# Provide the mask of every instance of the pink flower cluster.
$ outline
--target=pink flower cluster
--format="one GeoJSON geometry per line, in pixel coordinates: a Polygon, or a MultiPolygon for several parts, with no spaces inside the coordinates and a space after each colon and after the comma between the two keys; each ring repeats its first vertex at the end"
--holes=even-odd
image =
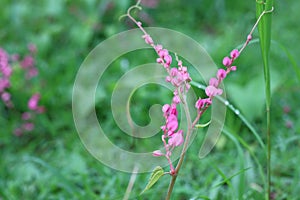
{"type": "Polygon", "coordinates": [[[144,34],[142,37],[146,43],[153,47],[159,57],[156,59],[157,63],[161,64],[166,70],[168,74],[165,81],[171,83],[174,87],[173,96],[171,104],[165,104],[162,109],[165,120],[165,124],[161,128],[163,132],[162,139],[166,153],[162,153],[159,149],[153,152],[153,156],[164,156],[168,159],[172,173],[176,172],[175,171],[170,158],[172,150],[176,147],[182,145],[184,141],[183,130],[178,130],[178,116],[177,105],[181,103],[181,99],[185,97],[186,94],[191,87],[189,83],[192,80],[188,72],[186,67],[182,65],[182,60],[181,62],[176,55],[177,67],[171,67],[173,59],[168,50],[164,48],[159,44],[154,44],[153,40],[149,34],[143,29],[141,22],[136,22],[137,26],[142,30],[144,34]]]}
{"type": "Polygon", "coordinates": [[[11,101],[11,96],[9,92],[7,90],[10,86],[10,78],[12,74],[12,69],[9,63],[9,56],[6,51],[1,48],[0,49],[0,92],[1,98],[4,103],[7,107],[13,107],[13,105],[11,101]]]}
{"type": "Polygon", "coordinates": [[[230,56],[231,57],[224,57],[223,62],[223,64],[226,68],[226,70],[220,68],[217,72],[216,77],[212,77],[209,81],[209,85],[206,87],[205,92],[208,97],[204,99],[199,98],[196,103],[195,106],[200,114],[201,115],[206,108],[212,104],[212,100],[215,96],[223,94],[223,90],[219,88],[220,83],[226,78],[227,74],[231,72],[236,70],[236,66],[232,66],[233,61],[239,56],[240,52],[236,49],[235,49],[231,51],[230,56]]]}
{"type": "Polygon", "coordinates": [[[34,130],[34,117],[38,114],[39,114],[43,113],[45,109],[44,108],[43,106],[39,106],[38,104],[40,99],[40,94],[38,93],[32,95],[28,102],[28,105],[29,111],[22,113],[22,122],[21,126],[15,129],[14,133],[16,136],[20,136],[25,132],[29,132],[33,130],[34,130]]]}
{"type": "Polygon", "coordinates": [[[25,56],[21,62],[20,64],[23,69],[26,70],[26,78],[29,79],[30,79],[38,75],[38,71],[36,67],[35,66],[35,61],[33,57],[37,50],[36,46],[34,44],[30,44],[28,45],[28,49],[30,53],[30,54],[25,56]]]}
{"type": "MultiPolygon", "coordinates": [[[[0,92],[1,98],[5,105],[9,108],[14,107],[11,99],[11,95],[9,92],[9,87],[13,86],[10,80],[13,70],[12,66],[10,65],[10,61],[15,62],[22,68],[26,70],[26,79],[30,79],[38,74],[38,70],[35,66],[34,62],[33,54],[35,54],[37,50],[36,46],[33,44],[29,44],[28,47],[30,54],[24,57],[23,61],[19,61],[19,55],[17,54],[12,55],[10,60],[9,54],[4,50],[0,47],[0,92]]],[[[38,105],[40,98],[40,93],[36,93],[32,95],[27,104],[29,111],[23,112],[21,117],[22,121],[20,126],[15,129],[14,133],[17,137],[21,135],[25,132],[31,131],[34,129],[34,125],[33,121],[36,114],[44,113],[44,107],[38,105]]]]}

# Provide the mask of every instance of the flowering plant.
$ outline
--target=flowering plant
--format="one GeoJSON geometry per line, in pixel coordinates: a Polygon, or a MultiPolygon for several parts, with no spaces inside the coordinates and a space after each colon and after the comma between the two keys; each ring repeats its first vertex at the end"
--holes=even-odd
{"type": "Polygon", "coordinates": [[[174,62],[172,57],[167,49],[160,44],[156,44],[148,32],[143,27],[141,22],[137,20],[130,14],[133,9],[142,9],[140,6],[141,1],[139,0],[135,5],[129,8],[124,16],[128,17],[141,31],[143,33],[142,37],[146,43],[152,47],[158,56],[156,62],[162,65],[168,74],[165,79],[165,81],[172,84],[174,88],[172,101],[168,104],[163,105],[162,110],[165,121],[164,125],[161,126],[162,134],[161,138],[164,148],[164,152],[157,150],[153,151],[153,156],[159,157],[164,156],[167,160],[170,168],[170,172],[164,172],[161,167],[156,167],[153,172],[147,185],[143,192],[150,188],[158,181],[160,177],[168,173],[171,177],[166,199],[170,199],[175,182],[183,162],[193,129],[201,127],[198,123],[205,111],[212,105],[214,97],[222,94],[223,90],[219,87],[222,82],[232,71],[236,71],[237,67],[233,65],[235,61],[252,39],[252,35],[259,22],[264,14],[272,12],[273,8],[268,11],[262,11],[250,32],[247,36],[244,45],[239,49],[234,49],[230,52],[230,56],[225,56],[222,63],[223,67],[218,70],[215,77],[210,78],[208,86],[205,89],[206,98],[199,98],[195,103],[195,108],[197,111],[197,115],[194,120],[191,118],[186,98],[187,93],[191,87],[190,83],[192,79],[189,74],[187,67],[183,65],[183,63],[175,53],[176,62],[174,62]],[[178,113],[177,106],[181,104],[186,115],[187,121],[187,130],[185,134],[182,129],[178,129],[178,113]],[[172,151],[177,147],[183,145],[179,160],[175,167],[173,164],[171,159],[172,151]]]}
{"type": "Polygon", "coordinates": [[[19,121],[15,124],[13,133],[17,136],[21,136],[23,133],[32,131],[35,127],[34,121],[36,115],[43,113],[45,110],[44,106],[39,105],[40,96],[38,84],[33,84],[34,78],[38,76],[38,70],[35,65],[35,59],[34,57],[37,51],[37,47],[33,44],[29,44],[28,49],[29,53],[22,58],[22,60],[18,54],[9,55],[4,49],[0,48],[0,89],[1,101],[3,102],[4,108],[3,113],[6,109],[7,117],[8,118],[12,116],[18,115],[19,121]],[[25,105],[21,99],[24,99],[24,97],[28,99],[25,105]]]}

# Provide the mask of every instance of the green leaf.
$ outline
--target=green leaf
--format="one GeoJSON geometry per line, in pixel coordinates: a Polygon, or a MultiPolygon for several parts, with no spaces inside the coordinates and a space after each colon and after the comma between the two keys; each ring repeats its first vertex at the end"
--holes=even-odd
{"type": "Polygon", "coordinates": [[[148,183],[145,188],[141,193],[142,194],[146,191],[150,189],[159,179],[161,177],[164,175],[164,170],[161,168],[163,167],[157,166],[152,172],[149,180],[148,183]]]}
{"type": "Polygon", "coordinates": [[[204,124],[196,124],[195,127],[198,128],[203,128],[208,126],[211,122],[211,119],[210,121],[204,124]]]}

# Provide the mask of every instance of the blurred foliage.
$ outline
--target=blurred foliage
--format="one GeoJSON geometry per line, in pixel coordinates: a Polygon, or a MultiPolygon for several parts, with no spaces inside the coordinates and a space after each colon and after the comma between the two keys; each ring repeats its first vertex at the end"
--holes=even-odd
{"type": "MultiPolygon", "coordinates": [[[[44,118],[40,118],[39,131],[17,138],[9,132],[12,121],[0,120],[0,199],[122,199],[131,175],[110,169],[91,157],[80,142],[73,122],[71,106],[72,89],[77,71],[87,55],[98,43],[119,32],[133,28],[133,24],[126,20],[117,20],[134,1],[100,0],[51,0],[40,1],[28,0],[0,0],[0,45],[10,53],[26,54],[28,43],[35,43],[38,49],[36,64],[40,72],[40,78],[44,87],[41,100],[47,111],[44,118]]],[[[199,160],[198,151],[204,136],[200,134],[191,147],[174,190],[174,199],[263,199],[263,181],[260,176],[251,153],[257,156],[261,164],[265,165],[265,156],[254,137],[234,112],[228,111],[225,126],[229,133],[223,135],[213,152],[205,159],[199,160]],[[230,179],[231,187],[227,184],[214,187],[224,180],[220,172],[229,177],[248,167],[252,168],[230,179]],[[251,152],[239,141],[236,135],[240,136],[249,147],[251,152]]],[[[158,26],[177,30],[190,36],[204,46],[218,66],[230,50],[241,44],[255,21],[255,2],[224,0],[191,0],[185,1],[157,0],[158,4],[155,8],[146,7],[137,15],[146,26],[158,26]]],[[[300,131],[299,112],[300,86],[288,56],[277,46],[272,43],[271,62],[273,87],[272,116],[272,144],[273,192],[277,199],[296,199],[300,188],[299,182],[300,171],[296,164],[300,162],[298,154],[300,131]]],[[[225,82],[229,101],[235,105],[257,129],[263,139],[265,128],[262,76],[263,71],[258,42],[255,42],[248,47],[237,61],[238,71],[231,74],[225,82]]],[[[112,133],[108,136],[122,148],[129,149],[135,143],[116,126],[110,110],[110,98],[116,82],[124,73],[139,64],[154,61],[156,55],[147,51],[135,51],[116,59],[102,79],[101,85],[97,88],[96,101],[97,116],[103,123],[103,129],[112,133]]],[[[298,67],[300,64],[298,44],[300,40],[298,23],[300,3],[296,1],[287,3],[279,1],[275,5],[272,36],[274,41],[284,46],[294,58],[298,67]]],[[[139,89],[133,96],[133,107],[131,112],[136,123],[143,125],[149,122],[148,108],[155,103],[163,104],[169,101],[169,92],[165,89],[150,85],[139,89]]],[[[149,174],[139,174],[131,195],[131,199],[157,199],[163,197],[169,180],[165,176],[149,191],[142,196],[137,196],[145,186],[149,174]]],[[[138,152],[144,149],[155,149],[160,144],[159,135],[142,142],[143,147],[134,146],[138,152]]],[[[5,117],[1,112],[1,118],[5,117]]]]}

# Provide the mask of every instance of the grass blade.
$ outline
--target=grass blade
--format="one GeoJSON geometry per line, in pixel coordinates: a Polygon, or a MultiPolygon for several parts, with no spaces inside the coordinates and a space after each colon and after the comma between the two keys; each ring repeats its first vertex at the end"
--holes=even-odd
{"type": "MultiPolygon", "coordinates": [[[[264,15],[261,20],[258,26],[258,31],[259,31],[261,51],[263,60],[264,70],[265,86],[266,104],[266,108],[267,130],[267,188],[266,199],[270,199],[271,189],[270,190],[271,178],[271,162],[270,164],[271,158],[271,146],[270,119],[270,112],[271,96],[270,75],[269,58],[269,54],[271,39],[271,29],[272,17],[271,13],[267,13],[269,14],[264,15]]],[[[256,14],[258,18],[263,11],[269,11],[273,9],[273,0],[267,0],[264,2],[257,2],[256,10],[256,14]]]]}

